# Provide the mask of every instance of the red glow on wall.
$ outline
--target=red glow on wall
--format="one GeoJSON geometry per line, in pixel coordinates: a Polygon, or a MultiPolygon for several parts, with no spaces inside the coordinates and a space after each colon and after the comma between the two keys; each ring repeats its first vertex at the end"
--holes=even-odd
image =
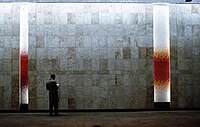
{"type": "Polygon", "coordinates": [[[154,85],[155,83],[154,87],[159,88],[163,88],[168,87],[170,79],[170,72],[169,67],[170,63],[170,59],[168,54],[167,51],[165,52],[156,52],[154,55],[154,85]]]}
{"type": "Polygon", "coordinates": [[[21,81],[21,88],[24,92],[24,90],[27,91],[28,89],[28,53],[26,52],[21,52],[20,57],[20,73],[21,79],[20,77],[21,81]]]}

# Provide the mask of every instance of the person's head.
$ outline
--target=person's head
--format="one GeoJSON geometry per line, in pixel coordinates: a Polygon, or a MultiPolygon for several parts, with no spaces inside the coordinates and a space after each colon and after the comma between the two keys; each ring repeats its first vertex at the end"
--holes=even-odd
{"type": "Polygon", "coordinates": [[[50,78],[54,80],[55,80],[55,74],[51,74],[50,78]]]}

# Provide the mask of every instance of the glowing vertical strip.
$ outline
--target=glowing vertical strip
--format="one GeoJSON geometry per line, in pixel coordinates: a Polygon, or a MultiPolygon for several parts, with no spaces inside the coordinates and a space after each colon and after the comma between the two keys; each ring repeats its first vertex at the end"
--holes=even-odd
{"type": "Polygon", "coordinates": [[[154,102],[170,102],[170,50],[169,41],[170,43],[169,36],[169,6],[165,4],[159,4],[153,6],[153,21],[154,41],[154,102]]]}
{"type": "Polygon", "coordinates": [[[21,6],[20,7],[20,75],[19,79],[21,88],[21,104],[28,104],[28,9],[27,5],[23,5],[21,6]]]}

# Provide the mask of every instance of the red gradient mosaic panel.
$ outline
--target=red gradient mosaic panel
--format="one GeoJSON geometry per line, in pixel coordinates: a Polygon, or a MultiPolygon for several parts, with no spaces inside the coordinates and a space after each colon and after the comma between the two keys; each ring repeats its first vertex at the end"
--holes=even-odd
{"type": "Polygon", "coordinates": [[[165,52],[155,52],[154,55],[154,87],[159,89],[161,88],[165,88],[169,87],[170,76],[170,72],[169,68],[170,64],[170,60],[169,55],[167,51],[163,51],[165,52]]]}
{"type": "Polygon", "coordinates": [[[28,53],[27,52],[23,52],[23,50],[20,54],[20,78],[21,86],[22,94],[28,94],[28,53]]]}

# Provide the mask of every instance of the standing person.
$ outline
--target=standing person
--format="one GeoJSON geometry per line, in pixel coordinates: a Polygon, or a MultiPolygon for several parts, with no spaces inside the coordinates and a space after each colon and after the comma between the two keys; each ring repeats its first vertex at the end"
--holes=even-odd
{"type": "Polygon", "coordinates": [[[50,91],[49,92],[49,104],[50,116],[53,116],[53,111],[57,117],[58,115],[58,103],[59,99],[58,94],[58,85],[56,81],[55,80],[55,75],[53,74],[52,73],[49,80],[46,84],[46,90],[50,91]]]}

